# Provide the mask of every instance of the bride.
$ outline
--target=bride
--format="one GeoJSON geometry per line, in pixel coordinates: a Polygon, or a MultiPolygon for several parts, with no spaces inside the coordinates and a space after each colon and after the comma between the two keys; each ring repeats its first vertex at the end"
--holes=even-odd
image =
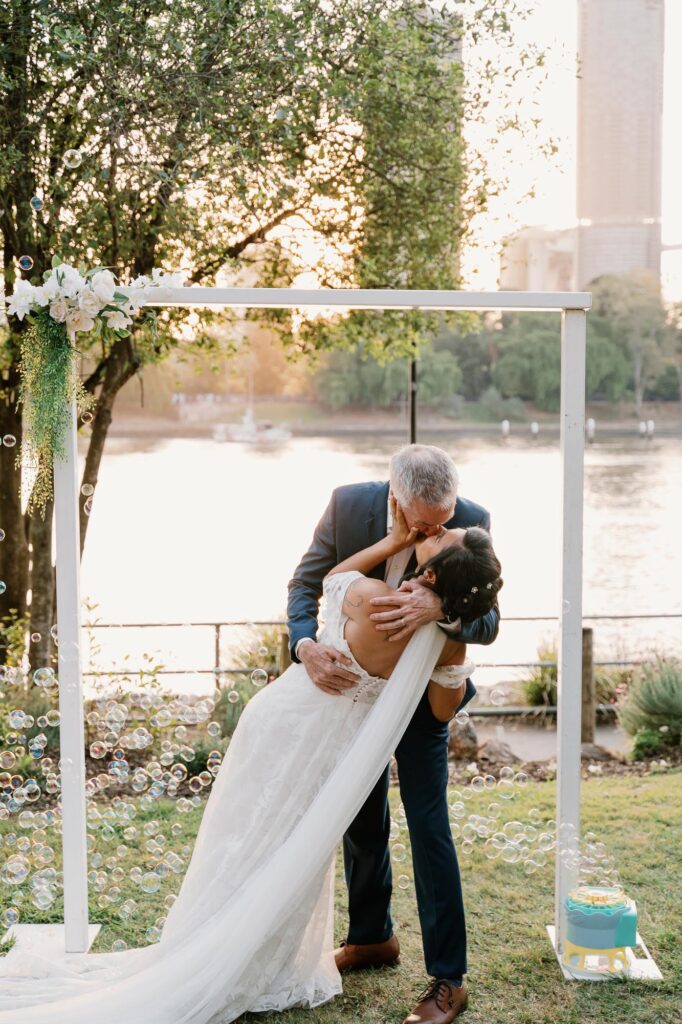
{"type": "MultiPolygon", "coordinates": [[[[465,659],[465,645],[449,640],[433,622],[418,629],[409,640],[389,643],[369,619],[369,598],[389,591],[386,584],[362,574],[416,540],[397,507],[390,535],[335,567],[323,582],[327,618],[319,640],[347,653],[361,679],[339,698],[318,689],[298,662],[249,700],[240,718],[205,809],[187,872],[157,944],[119,952],[66,954],[56,961],[16,949],[0,959],[0,1024],[180,1024],[228,1024],[246,1011],[282,1010],[295,1005],[315,1007],[343,991],[334,959],[333,920],[336,849],[342,836],[386,766],[427,685],[433,713],[445,721],[457,710],[472,663],[465,659]]],[[[501,584],[500,567],[484,529],[450,529],[415,544],[418,583],[433,590],[467,622],[492,608],[501,584]]]]}

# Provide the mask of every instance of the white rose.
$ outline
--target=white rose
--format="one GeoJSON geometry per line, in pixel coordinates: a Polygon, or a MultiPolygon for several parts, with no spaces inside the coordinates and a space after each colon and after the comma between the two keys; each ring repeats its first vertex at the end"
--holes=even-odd
{"type": "Polygon", "coordinates": [[[79,295],[85,286],[86,282],[77,269],[69,265],[62,264],[56,270],[57,277],[62,295],[67,298],[74,298],[79,295]]]}
{"type": "Polygon", "coordinates": [[[107,321],[108,326],[112,329],[126,329],[133,321],[121,311],[117,310],[118,311],[107,311],[102,315],[107,321]]]}
{"type": "Polygon", "coordinates": [[[8,315],[15,315],[19,320],[23,320],[24,316],[30,311],[34,303],[34,296],[35,290],[34,286],[24,279],[18,279],[15,283],[14,293],[6,299],[8,306],[7,311],[8,315]]]}
{"type": "Polygon", "coordinates": [[[34,306],[42,308],[45,307],[49,304],[49,299],[43,286],[35,286],[34,289],[33,302],[34,306]]]}
{"type": "Polygon", "coordinates": [[[94,318],[81,309],[75,309],[67,314],[66,321],[67,330],[69,337],[73,340],[76,332],[89,332],[94,326],[94,318]]]}
{"type": "Polygon", "coordinates": [[[90,287],[103,305],[111,302],[117,287],[114,276],[110,270],[105,269],[99,271],[93,275],[90,281],[90,287]]]}
{"type": "Polygon", "coordinates": [[[49,308],[50,316],[56,321],[61,323],[65,322],[69,308],[65,299],[59,296],[50,303],[49,308]]]}
{"type": "Polygon", "coordinates": [[[46,296],[50,301],[57,298],[60,294],[60,288],[54,270],[52,272],[45,282],[43,288],[46,296]]]}
{"type": "Polygon", "coordinates": [[[87,314],[94,317],[98,314],[106,302],[101,300],[90,287],[86,287],[80,294],[78,298],[78,304],[80,309],[87,314]]]}

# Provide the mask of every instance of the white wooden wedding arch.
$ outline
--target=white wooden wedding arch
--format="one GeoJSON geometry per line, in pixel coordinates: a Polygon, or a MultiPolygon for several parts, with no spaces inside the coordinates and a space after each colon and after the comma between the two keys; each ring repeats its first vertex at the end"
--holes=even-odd
{"type": "MultiPolygon", "coordinates": [[[[591,294],[578,292],[481,292],[405,290],[364,290],[161,287],[149,291],[147,306],[194,306],[402,310],[553,311],[561,314],[561,383],[560,440],[562,468],[561,593],[557,597],[560,627],[558,669],[557,828],[569,824],[580,830],[583,488],[586,339],[586,312],[591,306],[591,294]]],[[[55,495],[59,694],[62,772],[64,911],[65,952],[85,952],[94,934],[88,923],[85,779],[79,569],[80,558],[78,514],[79,492],[76,435],[76,411],[73,407],[65,458],[55,462],[55,495]]],[[[556,855],[554,948],[563,945],[562,902],[576,881],[575,872],[556,855]]]]}

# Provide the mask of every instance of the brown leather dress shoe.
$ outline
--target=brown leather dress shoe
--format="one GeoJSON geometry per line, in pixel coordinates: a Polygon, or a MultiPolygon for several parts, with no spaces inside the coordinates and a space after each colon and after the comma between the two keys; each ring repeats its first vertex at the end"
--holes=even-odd
{"type": "Polygon", "coordinates": [[[467,986],[465,980],[458,986],[446,979],[434,979],[426,988],[419,998],[420,1000],[414,1010],[404,1019],[403,1024],[450,1024],[461,1013],[467,1008],[468,1002],[467,986]]]}
{"type": "Polygon", "coordinates": [[[336,966],[340,972],[395,965],[399,963],[400,955],[400,949],[398,939],[392,935],[388,940],[379,943],[365,944],[350,944],[344,940],[335,951],[336,966]]]}

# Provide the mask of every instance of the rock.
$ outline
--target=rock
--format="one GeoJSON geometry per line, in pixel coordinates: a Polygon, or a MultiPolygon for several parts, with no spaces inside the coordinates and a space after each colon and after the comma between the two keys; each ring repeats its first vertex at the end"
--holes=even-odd
{"type": "Polygon", "coordinates": [[[478,756],[480,760],[493,764],[511,764],[519,761],[507,743],[500,740],[490,739],[483,743],[478,750],[478,756]]]}
{"type": "Polygon", "coordinates": [[[449,738],[448,742],[449,756],[457,760],[468,760],[475,759],[478,749],[478,742],[475,730],[470,720],[461,723],[452,718],[449,724],[449,738]]]}
{"type": "Polygon", "coordinates": [[[591,743],[583,743],[581,746],[581,760],[586,761],[611,761],[615,760],[614,755],[607,749],[599,745],[591,743]]]}

